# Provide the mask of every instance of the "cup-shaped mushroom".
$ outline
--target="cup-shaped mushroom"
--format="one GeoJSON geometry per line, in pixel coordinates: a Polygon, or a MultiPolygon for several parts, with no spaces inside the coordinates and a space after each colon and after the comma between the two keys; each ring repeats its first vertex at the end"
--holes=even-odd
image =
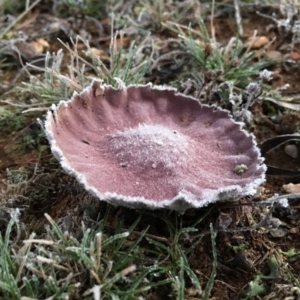
{"type": "Polygon", "coordinates": [[[136,208],[168,208],[182,212],[191,207],[201,207],[220,200],[235,200],[243,196],[254,194],[258,186],[264,181],[266,169],[253,136],[242,129],[240,124],[235,122],[226,110],[201,104],[194,98],[178,93],[172,88],[148,85],[140,85],[122,86],[116,89],[95,79],[82,93],[76,94],[68,101],[62,101],[48,113],[45,123],[45,131],[54,155],[60,162],[65,171],[76,178],[90,192],[99,198],[113,204],[136,208]]]}

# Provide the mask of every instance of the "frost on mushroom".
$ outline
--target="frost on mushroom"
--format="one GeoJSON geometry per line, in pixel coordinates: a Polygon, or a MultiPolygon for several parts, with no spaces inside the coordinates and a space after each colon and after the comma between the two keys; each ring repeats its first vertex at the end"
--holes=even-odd
{"type": "Polygon", "coordinates": [[[95,79],[92,84],[80,94],[76,94],[68,101],[62,101],[48,113],[45,124],[45,130],[53,153],[67,173],[74,176],[87,190],[101,199],[113,204],[118,204],[135,208],[168,208],[183,212],[190,207],[201,207],[220,200],[235,200],[242,196],[255,193],[257,187],[264,181],[265,168],[253,137],[241,129],[241,125],[233,121],[226,110],[199,104],[197,100],[178,93],[173,89],[148,85],[140,86],[121,86],[118,90],[95,79]]]}

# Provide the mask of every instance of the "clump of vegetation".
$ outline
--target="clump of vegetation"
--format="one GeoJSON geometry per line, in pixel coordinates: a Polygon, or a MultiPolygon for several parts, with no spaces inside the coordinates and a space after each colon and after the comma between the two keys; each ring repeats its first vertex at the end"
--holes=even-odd
{"type": "Polygon", "coordinates": [[[28,180],[28,170],[27,170],[23,167],[21,167],[17,169],[8,169],[6,170],[7,176],[8,184],[16,185],[24,182],[28,180]]]}
{"type": "Polygon", "coordinates": [[[106,15],[106,6],[107,0],[102,1],[92,0],[55,0],[50,2],[53,4],[52,9],[55,15],[65,17],[74,16],[78,16],[78,17],[82,16],[105,17],[106,15]]]}
{"type": "Polygon", "coordinates": [[[2,106],[0,106],[0,122],[1,132],[3,133],[7,133],[21,129],[24,126],[25,122],[24,118],[19,114],[15,113],[10,109],[6,107],[2,106]]]}
{"type": "Polygon", "coordinates": [[[111,216],[109,206],[100,220],[88,229],[83,222],[81,226],[81,232],[76,236],[67,231],[63,232],[61,228],[48,214],[44,215],[49,223],[46,227],[45,238],[37,238],[34,232],[23,240],[24,245],[20,244],[20,236],[23,236],[22,228],[24,224],[20,224],[20,214],[19,210],[13,210],[4,236],[0,238],[1,252],[0,266],[4,269],[0,274],[0,294],[1,298],[18,299],[25,297],[40,297],[44,298],[53,297],[60,299],[71,295],[76,299],[101,299],[107,297],[122,299],[132,299],[132,297],[146,297],[149,292],[154,290],[161,285],[168,285],[168,296],[173,296],[179,299],[183,299],[187,283],[185,283],[187,277],[196,289],[196,294],[203,295],[206,300],[213,285],[216,269],[216,260],[215,237],[213,230],[211,229],[214,257],[214,264],[212,274],[207,288],[203,291],[196,275],[189,266],[187,258],[188,253],[194,249],[201,239],[196,242],[189,248],[183,248],[180,242],[181,236],[196,230],[192,227],[183,227],[181,223],[177,228],[166,219],[166,224],[169,231],[170,237],[166,239],[147,234],[149,226],[140,231],[135,230],[141,220],[141,215],[124,231],[123,218],[116,222],[113,234],[109,229],[108,220],[111,216]],[[13,252],[11,245],[18,250],[13,252]]]}
{"type": "Polygon", "coordinates": [[[48,52],[45,60],[46,67],[42,68],[32,66],[35,70],[44,72],[44,77],[41,79],[35,76],[31,76],[31,82],[24,85],[35,95],[34,104],[31,105],[31,110],[39,109],[43,105],[50,105],[61,100],[68,100],[74,91],[79,92],[86,86],[91,83],[93,76],[87,74],[85,70],[87,66],[94,72],[94,76],[101,78],[104,82],[112,85],[118,87],[119,81],[115,78],[120,78],[126,84],[135,84],[145,82],[144,76],[149,68],[150,60],[144,55],[136,55],[142,50],[136,47],[134,41],[128,49],[124,49],[123,44],[124,34],[121,32],[117,32],[111,41],[109,49],[109,66],[98,56],[94,54],[88,42],[79,37],[72,43],[73,47],[67,44],[62,43],[68,52],[71,60],[69,70],[70,74],[65,74],[61,66],[64,54],[62,50],[52,55],[48,52]],[[78,52],[77,47],[79,43],[84,43],[85,49],[81,56],[78,52]]]}
{"type": "Polygon", "coordinates": [[[1,15],[4,14],[15,14],[19,12],[22,12],[25,8],[25,2],[20,1],[16,0],[3,0],[2,4],[0,7],[0,11],[1,15]]]}

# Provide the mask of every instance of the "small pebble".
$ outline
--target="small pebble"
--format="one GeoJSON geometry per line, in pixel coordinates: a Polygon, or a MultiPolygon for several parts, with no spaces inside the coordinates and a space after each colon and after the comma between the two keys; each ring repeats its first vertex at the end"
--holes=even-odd
{"type": "Polygon", "coordinates": [[[300,58],[300,57],[299,53],[298,53],[294,51],[293,51],[289,53],[289,58],[292,60],[299,60],[300,58]]]}
{"type": "Polygon", "coordinates": [[[285,146],[284,149],[285,153],[291,157],[295,159],[298,157],[298,149],[296,145],[292,144],[289,144],[285,146]]]}
{"type": "Polygon", "coordinates": [[[290,231],[286,228],[280,227],[276,229],[270,229],[269,231],[272,236],[272,237],[279,238],[286,236],[289,232],[290,231]]]}
{"type": "Polygon", "coordinates": [[[248,48],[250,47],[250,49],[259,49],[263,47],[269,43],[269,39],[265,36],[255,36],[257,37],[252,37],[245,43],[245,47],[248,48]]]}
{"type": "Polygon", "coordinates": [[[128,166],[128,162],[122,162],[121,161],[120,166],[124,168],[128,166]]]}
{"type": "Polygon", "coordinates": [[[300,191],[300,184],[296,184],[290,183],[282,186],[284,190],[288,193],[294,194],[295,193],[299,193],[300,191]]]}
{"type": "Polygon", "coordinates": [[[293,228],[292,228],[288,231],[292,234],[298,234],[299,232],[299,228],[295,227],[293,228]]]}
{"type": "Polygon", "coordinates": [[[272,50],[270,52],[269,50],[266,54],[266,57],[270,60],[281,60],[283,57],[282,53],[278,51],[272,50]]]}

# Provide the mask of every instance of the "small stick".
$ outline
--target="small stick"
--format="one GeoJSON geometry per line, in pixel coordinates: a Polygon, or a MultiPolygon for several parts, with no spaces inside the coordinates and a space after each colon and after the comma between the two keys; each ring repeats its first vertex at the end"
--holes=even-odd
{"type": "Polygon", "coordinates": [[[235,14],[237,24],[238,28],[238,33],[240,37],[243,36],[243,32],[242,21],[240,13],[239,4],[238,0],[234,0],[235,14]]]}
{"type": "Polygon", "coordinates": [[[210,21],[211,31],[212,40],[214,44],[215,47],[216,44],[215,32],[214,21],[214,12],[215,4],[215,0],[212,1],[211,17],[210,21]]]}

